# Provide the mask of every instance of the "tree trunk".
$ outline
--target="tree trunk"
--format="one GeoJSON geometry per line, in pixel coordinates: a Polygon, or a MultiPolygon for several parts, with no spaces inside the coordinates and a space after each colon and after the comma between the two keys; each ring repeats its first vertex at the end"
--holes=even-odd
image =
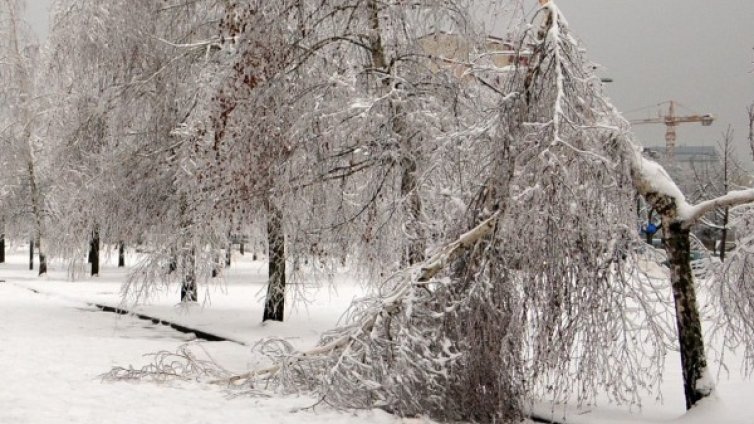
{"type": "Polygon", "coordinates": [[[263,321],[271,320],[283,322],[284,315],[286,273],[285,240],[282,224],[282,212],[274,206],[270,204],[268,211],[267,233],[269,246],[268,258],[269,268],[268,276],[269,280],[266,300],[263,317],[263,321]]]}
{"type": "Polygon", "coordinates": [[[215,278],[219,276],[220,272],[219,271],[219,264],[218,266],[219,260],[219,255],[217,255],[213,254],[213,257],[211,267],[212,265],[211,274],[211,278],[215,278]]]}
{"type": "Polygon", "coordinates": [[[226,267],[230,267],[231,265],[232,245],[232,243],[228,243],[226,250],[225,261],[225,265],[226,267]]]}
{"type": "Polygon", "coordinates": [[[171,252],[169,261],[168,266],[168,274],[171,274],[177,270],[177,260],[176,253],[174,248],[171,248],[171,252]]]}
{"type": "Polygon", "coordinates": [[[121,241],[118,246],[118,267],[120,268],[125,267],[125,243],[121,241]]]}
{"type": "Polygon", "coordinates": [[[729,220],[729,209],[727,206],[724,211],[721,238],[720,251],[719,255],[721,262],[725,261],[726,250],[727,234],[727,227],[729,220]]]}
{"type": "Polygon", "coordinates": [[[34,268],[34,240],[30,238],[29,265],[29,270],[33,270],[34,268]]]}
{"type": "MultiPolygon", "coordinates": [[[[416,177],[417,164],[411,152],[405,152],[401,162],[402,171],[401,188],[401,193],[402,197],[407,204],[408,214],[408,218],[407,227],[410,233],[406,254],[404,259],[407,265],[412,265],[420,262],[425,259],[425,254],[426,246],[424,230],[421,225],[422,202],[418,192],[416,177]]],[[[407,145],[403,148],[410,150],[411,141],[406,141],[407,145]]]]}
{"type": "Polygon", "coordinates": [[[684,227],[683,222],[675,221],[665,225],[665,247],[670,265],[671,282],[675,303],[677,327],[687,409],[691,408],[701,399],[711,394],[712,387],[700,383],[700,379],[707,379],[707,365],[701,323],[697,305],[695,289],[690,261],[690,230],[684,227]]]}
{"type": "Polygon", "coordinates": [[[240,254],[243,256],[245,253],[245,244],[242,242],[241,241],[239,248],[240,254]]]}
{"type": "Polygon", "coordinates": [[[0,233],[0,263],[5,263],[5,235],[4,233],[0,233]]]}
{"type": "Polygon", "coordinates": [[[198,298],[195,268],[195,252],[192,248],[189,253],[184,256],[184,273],[181,291],[181,303],[190,302],[196,302],[198,298]]]}
{"type": "Polygon", "coordinates": [[[91,276],[98,276],[99,274],[100,263],[99,259],[100,241],[99,230],[95,227],[92,234],[92,238],[90,244],[90,252],[89,257],[91,265],[91,276]]]}
{"type": "MultiPolygon", "coordinates": [[[[390,99],[390,105],[393,131],[399,140],[401,179],[401,195],[407,211],[407,227],[409,234],[408,246],[406,246],[402,260],[409,266],[425,259],[426,237],[421,223],[422,201],[417,191],[418,187],[416,175],[417,169],[417,157],[420,153],[416,147],[406,121],[406,112],[401,102],[390,99]]],[[[378,71],[389,75],[388,58],[382,38],[379,11],[379,4],[377,0],[370,0],[368,5],[370,12],[370,23],[372,31],[370,39],[372,51],[372,67],[378,71]]],[[[389,90],[392,83],[391,78],[383,78],[382,83],[382,90],[389,90]]]]}
{"type": "Polygon", "coordinates": [[[43,252],[42,246],[40,237],[37,240],[37,247],[39,263],[39,270],[38,275],[41,276],[46,274],[47,272],[47,267],[46,256],[43,252]]]}

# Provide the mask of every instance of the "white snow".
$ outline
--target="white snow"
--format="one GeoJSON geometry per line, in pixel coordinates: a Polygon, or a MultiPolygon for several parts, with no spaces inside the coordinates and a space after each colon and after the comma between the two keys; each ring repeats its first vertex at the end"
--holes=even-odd
{"type": "MultiPolygon", "coordinates": [[[[115,366],[142,366],[150,361],[143,355],[163,350],[172,351],[192,338],[166,327],[132,317],[102,312],[86,305],[83,300],[118,304],[119,280],[124,274],[111,266],[103,268],[103,277],[73,283],[65,281],[62,267],[51,272],[48,278],[39,279],[23,264],[27,258],[21,251],[8,257],[10,263],[0,267],[0,316],[0,424],[119,423],[199,424],[244,422],[265,423],[396,423],[400,420],[382,411],[340,412],[321,405],[311,410],[295,410],[313,405],[317,400],[307,397],[231,397],[221,388],[205,384],[176,382],[160,384],[150,383],[103,382],[99,376],[115,366]]],[[[313,343],[322,329],[333,325],[344,302],[349,302],[348,293],[341,296],[337,308],[328,301],[327,290],[320,293],[321,302],[310,306],[311,316],[301,308],[291,313],[288,323],[264,326],[260,323],[262,306],[256,293],[260,283],[255,273],[246,273],[250,282],[242,285],[238,274],[232,278],[225,294],[219,288],[212,295],[213,302],[205,308],[175,308],[178,293],[171,293],[140,310],[237,337],[251,342],[272,334],[285,336],[295,343],[313,343]]],[[[248,347],[226,342],[206,342],[201,345],[225,367],[233,371],[245,371],[255,359],[248,347]]],[[[253,268],[247,263],[240,272],[253,268]]]]}
{"type": "MultiPolygon", "coordinates": [[[[425,418],[401,420],[382,411],[340,412],[320,404],[312,410],[302,409],[315,403],[311,397],[231,397],[221,388],[197,382],[148,383],[102,382],[99,376],[115,366],[142,366],[150,361],[142,355],[163,350],[174,351],[191,337],[132,317],[101,312],[85,305],[85,301],[118,305],[120,284],[126,274],[110,265],[102,267],[102,277],[68,283],[63,265],[53,266],[48,277],[40,279],[28,269],[26,252],[18,251],[9,256],[9,263],[0,267],[0,313],[0,423],[178,423],[183,424],[245,422],[266,423],[368,423],[431,422],[425,418]]],[[[332,327],[353,298],[363,293],[361,287],[343,275],[336,279],[337,291],[324,287],[311,296],[311,303],[287,311],[286,323],[261,324],[265,266],[236,254],[225,287],[209,288],[210,302],[201,307],[177,308],[178,291],[167,292],[149,305],[135,308],[139,311],[242,341],[250,345],[264,337],[280,335],[301,349],[313,346],[321,332],[332,327]]],[[[641,410],[611,405],[600,399],[595,407],[536,405],[532,409],[540,415],[578,424],[615,423],[629,424],[675,422],[684,424],[709,423],[754,424],[754,384],[740,376],[737,358],[729,361],[730,375],[717,382],[716,396],[703,402],[689,413],[685,413],[679,361],[674,351],[668,358],[663,389],[663,402],[647,399],[641,410]]],[[[260,358],[247,347],[227,342],[205,342],[201,344],[223,367],[240,372],[254,366],[260,358]]],[[[657,270],[652,277],[662,278],[663,273],[657,270]]]]}
{"type": "Polygon", "coordinates": [[[707,213],[716,208],[754,202],[754,189],[733,190],[722,196],[692,205],[688,203],[683,193],[663,167],[654,161],[644,158],[641,153],[641,148],[635,147],[634,167],[639,179],[636,184],[642,194],[654,192],[671,197],[676,201],[678,215],[676,219],[690,225],[707,213]]]}
{"type": "Polygon", "coordinates": [[[675,200],[680,220],[685,220],[685,217],[690,216],[692,207],[686,200],[684,195],[676,184],[663,167],[657,163],[642,156],[641,148],[635,148],[635,166],[640,178],[643,192],[654,192],[671,197],[675,200]]]}

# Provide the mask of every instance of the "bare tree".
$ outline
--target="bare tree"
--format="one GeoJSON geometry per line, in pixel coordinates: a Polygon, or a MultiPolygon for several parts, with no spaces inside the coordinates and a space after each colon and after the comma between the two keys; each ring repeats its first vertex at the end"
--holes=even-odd
{"type": "Polygon", "coordinates": [[[137,265],[125,292],[139,298],[164,282],[194,280],[195,260],[182,257],[203,253],[196,250],[189,209],[175,181],[183,172],[180,154],[181,138],[173,136],[173,130],[183,123],[196,104],[196,93],[201,87],[194,83],[212,53],[217,51],[218,40],[212,23],[219,13],[217,2],[210,0],[169,7],[151,2],[118,2],[62,1],[57,4],[50,44],[49,73],[61,76],[53,79],[60,101],[52,125],[58,135],[57,154],[65,158],[66,166],[59,170],[58,204],[61,211],[59,226],[66,228],[66,238],[58,243],[62,256],[73,259],[83,256],[82,250],[90,243],[89,235],[96,232],[105,244],[142,243],[148,244],[151,255],[137,265]],[[170,264],[179,262],[178,273],[173,273],[170,264]]]}
{"type": "Polygon", "coordinates": [[[21,15],[24,5],[24,1],[6,0],[0,4],[2,19],[2,31],[4,39],[0,46],[3,63],[3,71],[6,76],[3,88],[3,97],[6,102],[4,109],[4,117],[6,121],[4,137],[8,145],[5,149],[15,160],[10,163],[23,183],[13,185],[18,189],[15,201],[21,203],[15,207],[22,212],[21,216],[30,218],[31,225],[30,240],[36,244],[39,257],[39,276],[47,273],[46,251],[42,243],[47,236],[46,229],[47,212],[46,203],[46,182],[44,172],[44,158],[40,155],[42,148],[40,143],[39,120],[44,107],[37,88],[35,79],[38,75],[35,71],[39,62],[39,48],[25,29],[21,15]]]}

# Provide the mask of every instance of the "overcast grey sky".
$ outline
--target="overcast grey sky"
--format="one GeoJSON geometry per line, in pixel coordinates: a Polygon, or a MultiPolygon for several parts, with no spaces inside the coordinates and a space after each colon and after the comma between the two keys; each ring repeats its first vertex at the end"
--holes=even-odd
{"type": "MultiPolygon", "coordinates": [[[[559,0],[558,4],[570,23],[572,29],[584,43],[592,60],[607,67],[603,74],[615,80],[608,87],[608,93],[614,104],[630,118],[655,117],[657,108],[637,113],[627,113],[631,110],[673,99],[700,113],[713,113],[719,119],[710,127],[703,127],[699,124],[682,124],[678,129],[678,145],[714,144],[728,124],[733,124],[740,145],[739,152],[743,159],[750,161],[751,154],[746,146],[748,128],[745,108],[754,101],[754,23],[754,0],[559,0]]],[[[664,145],[664,125],[634,127],[635,132],[644,145],[664,145]]]]}
{"type": "MultiPolygon", "coordinates": [[[[690,108],[680,113],[713,113],[718,119],[712,127],[703,127],[699,124],[682,124],[678,131],[678,145],[697,145],[714,144],[729,123],[734,126],[740,144],[739,155],[749,161],[750,155],[745,142],[747,131],[746,106],[754,101],[754,23],[754,0],[557,0],[573,30],[585,44],[591,59],[607,68],[603,74],[614,79],[607,92],[617,107],[630,118],[655,117],[658,108],[632,113],[627,111],[673,99],[690,108]]],[[[41,35],[46,35],[48,10],[51,0],[28,0],[27,14],[30,24],[41,35]]],[[[635,127],[638,138],[645,145],[664,145],[664,125],[635,127]]]]}
{"type": "Polygon", "coordinates": [[[49,8],[52,0],[27,0],[26,13],[27,19],[30,25],[40,38],[46,37],[48,30],[48,22],[49,8]]]}

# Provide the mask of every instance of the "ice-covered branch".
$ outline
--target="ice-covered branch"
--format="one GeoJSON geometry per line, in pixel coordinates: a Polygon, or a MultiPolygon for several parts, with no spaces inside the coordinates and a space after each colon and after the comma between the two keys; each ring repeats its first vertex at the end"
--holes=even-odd
{"type": "Polygon", "coordinates": [[[226,384],[238,385],[254,379],[266,380],[275,378],[281,371],[302,362],[319,359],[337,352],[344,352],[354,349],[359,350],[364,349],[366,345],[360,340],[365,337],[370,338],[376,324],[384,317],[393,314],[404,302],[417,282],[426,282],[430,280],[461,254],[466,251],[482,238],[491,234],[495,227],[500,213],[497,212],[469,231],[463,234],[456,240],[443,246],[436,254],[418,265],[402,271],[391,277],[391,281],[397,279],[398,283],[390,293],[381,297],[375,306],[368,309],[356,322],[336,330],[337,335],[309,350],[285,355],[269,367],[258,369],[226,379],[215,381],[216,384],[226,384]],[[418,277],[413,271],[420,270],[418,277]]]}
{"type": "Polygon", "coordinates": [[[655,207],[662,210],[657,211],[663,214],[671,214],[674,218],[682,220],[684,216],[688,216],[691,206],[687,201],[683,193],[664,168],[659,164],[642,156],[641,152],[641,148],[632,145],[633,153],[629,154],[635,189],[642,195],[655,203],[655,207]]]}
{"type": "Polygon", "coordinates": [[[754,202],[754,189],[747,189],[745,190],[737,190],[731,191],[724,195],[713,199],[702,202],[692,207],[688,211],[689,215],[684,218],[687,222],[692,223],[700,218],[707,213],[717,208],[730,207],[744,204],[754,202]]]}
{"type": "Polygon", "coordinates": [[[464,234],[457,240],[445,246],[437,253],[425,261],[421,269],[421,274],[418,279],[419,282],[427,282],[443,269],[447,264],[458,256],[462,251],[467,249],[479,240],[489,234],[494,230],[499,215],[498,211],[489,218],[473,229],[464,234]]]}
{"type": "Polygon", "coordinates": [[[685,227],[690,226],[707,213],[717,208],[734,206],[754,202],[754,189],[739,190],[731,191],[722,196],[693,205],[688,203],[683,193],[663,167],[657,163],[642,156],[639,149],[635,147],[635,152],[632,159],[632,168],[634,172],[634,185],[638,192],[644,196],[649,198],[660,213],[677,221],[683,222],[685,227]]]}

